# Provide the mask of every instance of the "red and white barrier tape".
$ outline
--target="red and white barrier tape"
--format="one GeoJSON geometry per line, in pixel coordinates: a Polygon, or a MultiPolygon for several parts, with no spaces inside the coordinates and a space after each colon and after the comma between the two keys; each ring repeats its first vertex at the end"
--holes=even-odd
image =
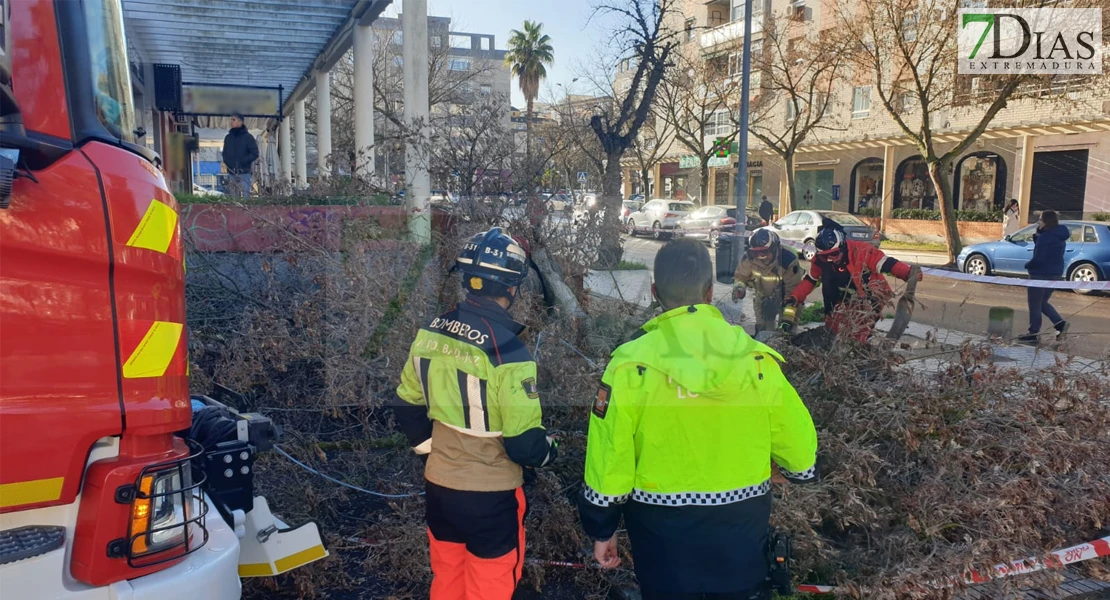
{"type": "MultiPolygon", "coordinates": [[[[962,281],[968,281],[1009,286],[1069,290],[1100,291],[1110,291],[1110,281],[1090,282],[1047,280],[1034,280],[1008,277],[977,275],[929,267],[921,267],[922,273],[930,276],[962,281]]],[[[782,244],[801,250],[815,251],[817,249],[813,246],[782,239],[782,244]]]]}
{"type": "MultiPolygon", "coordinates": [[[[969,585],[980,584],[1007,577],[1028,574],[1048,569],[1059,569],[1068,565],[1098,558],[1110,556],[1110,535],[1089,542],[1051,552],[1042,559],[1032,557],[997,565],[989,572],[972,571],[962,576],[963,583],[969,585]]],[[[599,569],[599,565],[539,559],[527,559],[526,564],[538,566],[557,567],[577,569],[599,569]]],[[[835,586],[809,584],[800,584],[794,587],[798,593],[827,595],[836,593],[839,587],[835,586]]],[[[960,575],[926,582],[926,586],[936,588],[952,587],[961,580],[960,575]]]]}
{"type": "MultiPolygon", "coordinates": [[[[969,585],[981,584],[1007,577],[1028,574],[1048,569],[1059,569],[1068,565],[1098,558],[1110,556],[1110,535],[1089,542],[1051,552],[1042,559],[1033,557],[994,566],[989,572],[972,571],[961,576],[954,576],[926,582],[927,586],[934,588],[952,587],[962,579],[963,583],[969,585]]],[[[836,594],[837,586],[805,585],[796,586],[797,591],[813,594],[836,594]]]]}

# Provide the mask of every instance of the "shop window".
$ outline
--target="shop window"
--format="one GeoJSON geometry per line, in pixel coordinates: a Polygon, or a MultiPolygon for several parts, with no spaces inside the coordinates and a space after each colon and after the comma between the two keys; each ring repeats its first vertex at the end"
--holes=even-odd
{"type": "Polygon", "coordinates": [[[894,208],[937,210],[937,194],[928,173],[928,167],[924,160],[918,159],[909,159],[902,162],[896,173],[897,182],[895,186],[894,208]]]}
{"type": "Polygon", "coordinates": [[[1004,160],[995,153],[977,153],[964,157],[956,166],[955,194],[957,210],[966,210],[988,211],[1001,209],[1005,200],[1006,166],[1004,160]]]}
{"type": "Polygon", "coordinates": [[[795,175],[795,210],[831,210],[833,201],[832,189],[834,176],[834,170],[829,169],[798,170],[795,175]]]}
{"type": "Polygon", "coordinates": [[[883,178],[884,166],[881,158],[869,158],[863,160],[854,167],[852,176],[849,200],[849,212],[857,214],[864,209],[873,208],[881,208],[883,188],[883,178]]]}

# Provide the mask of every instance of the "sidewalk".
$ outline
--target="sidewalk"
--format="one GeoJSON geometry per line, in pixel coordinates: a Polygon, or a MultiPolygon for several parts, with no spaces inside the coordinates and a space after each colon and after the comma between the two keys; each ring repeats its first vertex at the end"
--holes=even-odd
{"type": "MultiPolygon", "coordinates": [[[[990,341],[983,335],[933,327],[911,322],[900,341],[910,347],[905,351],[921,370],[935,371],[942,368],[957,355],[952,350],[965,342],[982,343],[990,341]]],[[[1065,363],[1067,371],[1088,372],[1110,368],[1104,361],[1075,357],[1047,348],[1008,343],[994,343],[992,347],[995,364],[1026,370],[1039,370],[1065,363]]],[[[651,270],[629,271],[590,271],[585,280],[585,286],[591,293],[600,297],[621,300],[645,307],[651,304],[651,270]]],[[[751,335],[754,313],[751,294],[738,304],[731,301],[731,286],[714,283],[714,302],[729,322],[743,327],[751,335]]],[[[889,331],[892,319],[882,319],[875,329],[884,332],[889,331]]]]}

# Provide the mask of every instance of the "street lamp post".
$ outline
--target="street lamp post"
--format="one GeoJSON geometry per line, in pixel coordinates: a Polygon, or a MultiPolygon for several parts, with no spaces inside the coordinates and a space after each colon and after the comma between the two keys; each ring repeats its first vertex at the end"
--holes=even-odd
{"type": "Polygon", "coordinates": [[[748,193],[748,134],[750,93],[751,49],[751,37],[753,0],[746,0],[745,5],[744,40],[742,55],[742,78],[738,141],[738,165],[736,179],[736,195],[737,223],[746,223],[745,206],[748,193]]]}

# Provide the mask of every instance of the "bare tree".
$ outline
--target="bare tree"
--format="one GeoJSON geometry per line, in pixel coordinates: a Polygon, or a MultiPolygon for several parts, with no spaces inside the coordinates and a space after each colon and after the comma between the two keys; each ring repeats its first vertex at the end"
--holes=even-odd
{"type": "Polygon", "coordinates": [[[790,19],[769,16],[763,28],[764,33],[757,58],[753,61],[753,75],[759,78],[758,85],[752,87],[758,95],[751,107],[750,132],[780,158],[785,166],[786,195],[780,202],[780,214],[786,214],[796,207],[794,158],[799,146],[819,130],[830,128],[828,117],[839,104],[835,92],[844,65],[843,40],[805,29],[803,24],[790,19]]]}
{"type": "Polygon", "coordinates": [[[656,116],[666,122],[674,132],[674,139],[698,159],[700,199],[704,204],[709,196],[709,161],[722,150],[726,152],[737,135],[735,109],[739,102],[742,82],[738,68],[729,64],[734,62],[726,52],[708,59],[698,56],[690,57],[680,52],[675,54],[674,64],[661,84],[654,108],[656,116]]]}
{"type": "Polygon", "coordinates": [[[643,187],[642,192],[646,197],[649,193],[647,186],[650,171],[656,166],[669,151],[674,142],[674,130],[669,121],[652,116],[648,119],[631,148],[643,187]]]}
{"type": "Polygon", "coordinates": [[[444,183],[450,178],[456,181],[456,193],[465,198],[472,198],[479,192],[504,192],[502,174],[510,162],[515,149],[505,110],[507,99],[501,94],[482,94],[478,93],[467,102],[455,106],[433,120],[432,124],[438,134],[433,141],[432,158],[435,175],[444,183]]]}
{"type": "MultiPolygon", "coordinates": [[[[650,113],[658,88],[680,42],[681,31],[670,26],[679,7],[679,0],[606,0],[595,9],[595,15],[615,16],[620,23],[612,38],[617,56],[633,59],[634,67],[626,85],[621,86],[622,92],[614,96],[612,104],[601,108],[598,114],[591,117],[590,126],[600,142],[605,160],[601,204],[604,209],[603,227],[608,234],[602,237],[598,254],[598,268],[610,268],[618,264],[621,256],[618,217],[621,206],[621,158],[633,143],[650,113]]],[[[600,89],[612,89],[607,84],[600,89]]]]}
{"type": "MultiPolygon", "coordinates": [[[[838,31],[846,37],[853,47],[857,68],[871,70],[875,95],[903,134],[911,140],[927,166],[930,178],[937,194],[950,260],[954,261],[962,247],[955,215],[953,193],[948,171],[955,160],[972,146],[1009,102],[1024,93],[1052,86],[1060,80],[1052,76],[1022,74],[992,75],[979,77],[976,93],[972,93],[972,76],[958,74],[959,54],[958,50],[959,14],[950,0],[859,0],[851,10],[845,3],[838,6],[838,31]],[[946,136],[958,135],[960,139],[945,151],[937,139],[941,131],[946,136]],[[970,123],[965,131],[951,132],[950,121],[963,118],[970,123]]],[[[1055,5],[1055,0],[1035,0],[1018,3],[1023,8],[1055,5]]],[[[1079,4],[1106,9],[1107,0],[1085,0],[1079,4]]],[[[1096,84],[1105,89],[1105,80],[1096,84]]]]}

